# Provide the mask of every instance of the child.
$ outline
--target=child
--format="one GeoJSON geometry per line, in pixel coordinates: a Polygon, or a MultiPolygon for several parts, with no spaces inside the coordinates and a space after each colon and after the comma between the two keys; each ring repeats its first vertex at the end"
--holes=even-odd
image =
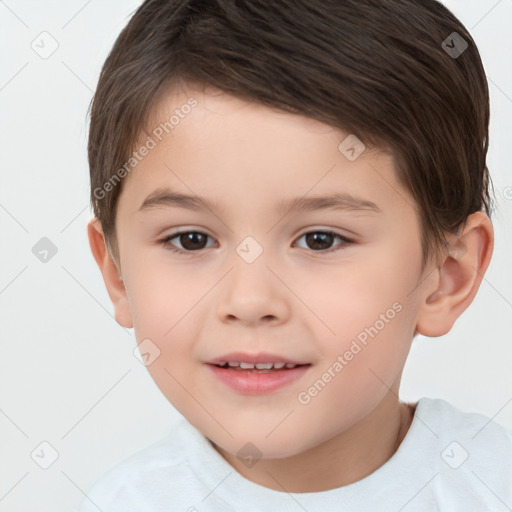
{"type": "Polygon", "coordinates": [[[134,329],[142,360],[164,395],[182,415],[167,437],[116,465],[86,493],[79,512],[230,511],[498,511],[512,508],[512,433],[483,415],[461,411],[443,400],[424,397],[416,403],[403,403],[398,396],[402,372],[414,336],[444,336],[473,300],[492,256],[493,234],[487,166],[489,104],[486,76],[474,41],[463,25],[437,0],[145,0],[120,35],[103,68],[91,111],[89,150],[92,202],[95,214],[88,227],[91,249],[103,276],[119,325],[134,329]]]}

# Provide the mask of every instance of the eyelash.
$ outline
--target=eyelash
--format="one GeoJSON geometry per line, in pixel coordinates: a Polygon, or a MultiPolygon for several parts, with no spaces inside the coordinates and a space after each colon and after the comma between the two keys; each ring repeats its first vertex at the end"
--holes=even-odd
{"type": "MultiPolygon", "coordinates": [[[[201,252],[204,249],[200,249],[193,251],[180,249],[171,244],[170,241],[183,234],[198,233],[211,238],[208,234],[198,231],[190,230],[192,231],[181,231],[167,236],[159,241],[166,249],[174,253],[183,255],[188,254],[201,252]]],[[[328,253],[330,254],[344,248],[349,244],[354,242],[344,236],[329,230],[314,230],[302,234],[298,239],[302,238],[307,235],[313,233],[319,233],[331,235],[336,238],[337,238],[343,242],[333,248],[325,250],[314,251],[312,252],[324,254],[328,253]]]]}

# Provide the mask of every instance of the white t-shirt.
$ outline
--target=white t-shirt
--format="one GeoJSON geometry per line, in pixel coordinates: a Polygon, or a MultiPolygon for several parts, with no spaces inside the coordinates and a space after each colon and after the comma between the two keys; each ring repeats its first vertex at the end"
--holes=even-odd
{"type": "Polygon", "coordinates": [[[321,492],[303,493],[289,493],[273,490],[254,483],[243,477],[214,449],[209,440],[183,418],[178,419],[165,438],[136,453],[108,471],[89,489],[77,512],[131,512],[204,512],[208,511],[267,512],[328,512],[332,511],[367,512],[499,512],[512,510],[512,432],[481,414],[463,412],[441,399],[421,398],[418,403],[411,426],[395,454],[383,465],[365,478],[349,485],[321,492]]]}

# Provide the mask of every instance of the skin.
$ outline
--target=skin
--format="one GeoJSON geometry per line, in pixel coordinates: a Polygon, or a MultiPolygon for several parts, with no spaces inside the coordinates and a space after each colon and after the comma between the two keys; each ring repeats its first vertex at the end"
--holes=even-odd
{"type": "Polygon", "coordinates": [[[116,229],[119,249],[119,262],[107,250],[99,222],[93,218],[88,225],[89,242],[114,306],[117,323],[134,330],[138,342],[148,338],[160,349],[160,355],[147,367],[158,386],[173,405],[211,441],[217,451],[245,478],[278,491],[315,492],[350,484],[372,473],[393,455],[409,429],[415,411],[398,399],[401,376],[414,334],[442,336],[474,299],[492,254],[493,232],[490,220],[481,211],[471,215],[457,236],[450,236],[448,250],[422,267],[419,218],[413,196],[397,181],[392,155],[368,147],[355,161],[349,161],[337,148],[348,134],[306,117],[242,101],[216,90],[189,86],[170,90],[155,108],[149,126],[156,126],[193,96],[199,103],[125,178],[117,209],[116,229]],[[240,394],[220,382],[204,362],[233,351],[274,353],[312,365],[300,379],[266,396],[240,394]],[[397,302],[402,310],[307,404],[298,403],[298,394],[308,389],[351,345],[356,336],[374,323],[397,302]],[[326,210],[278,213],[276,206],[282,199],[329,194],[336,190],[374,202],[381,212],[362,210],[326,210]],[[163,186],[218,202],[223,207],[215,212],[160,206],[140,212],[139,207],[150,193],[163,186]],[[185,251],[186,240],[177,236],[165,246],[160,240],[181,230],[209,234],[190,246],[189,253],[175,254],[167,248],[172,245],[185,251]],[[250,265],[240,257],[235,248],[249,235],[263,248],[263,253],[250,265]],[[235,455],[250,440],[263,456],[254,466],[248,467],[235,455]],[[302,235],[330,230],[351,240],[350,244],[334,237],[316,246],[302,235]]]}

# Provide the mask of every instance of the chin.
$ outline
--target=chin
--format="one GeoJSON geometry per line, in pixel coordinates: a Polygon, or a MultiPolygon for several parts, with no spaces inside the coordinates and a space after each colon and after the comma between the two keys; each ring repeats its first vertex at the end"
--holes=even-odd
{"type": "Polygon", "coordinates": [[[248,456],[252,456],[263,459],[283,459],[295,456],[317,445],[312,441],[310,445],[305,445],[304,440],[298,431],[297,438],[291,436],[285,430],[279,435],[270,434],[273,439],[262,437],[261,432],[257,435],[251,436],[251,432],[246,432],[242,435],[234,438],[224,439],[219,443],[210,438],[218,450],[218,447],[234,456],[241,457],[248,456]]]}

